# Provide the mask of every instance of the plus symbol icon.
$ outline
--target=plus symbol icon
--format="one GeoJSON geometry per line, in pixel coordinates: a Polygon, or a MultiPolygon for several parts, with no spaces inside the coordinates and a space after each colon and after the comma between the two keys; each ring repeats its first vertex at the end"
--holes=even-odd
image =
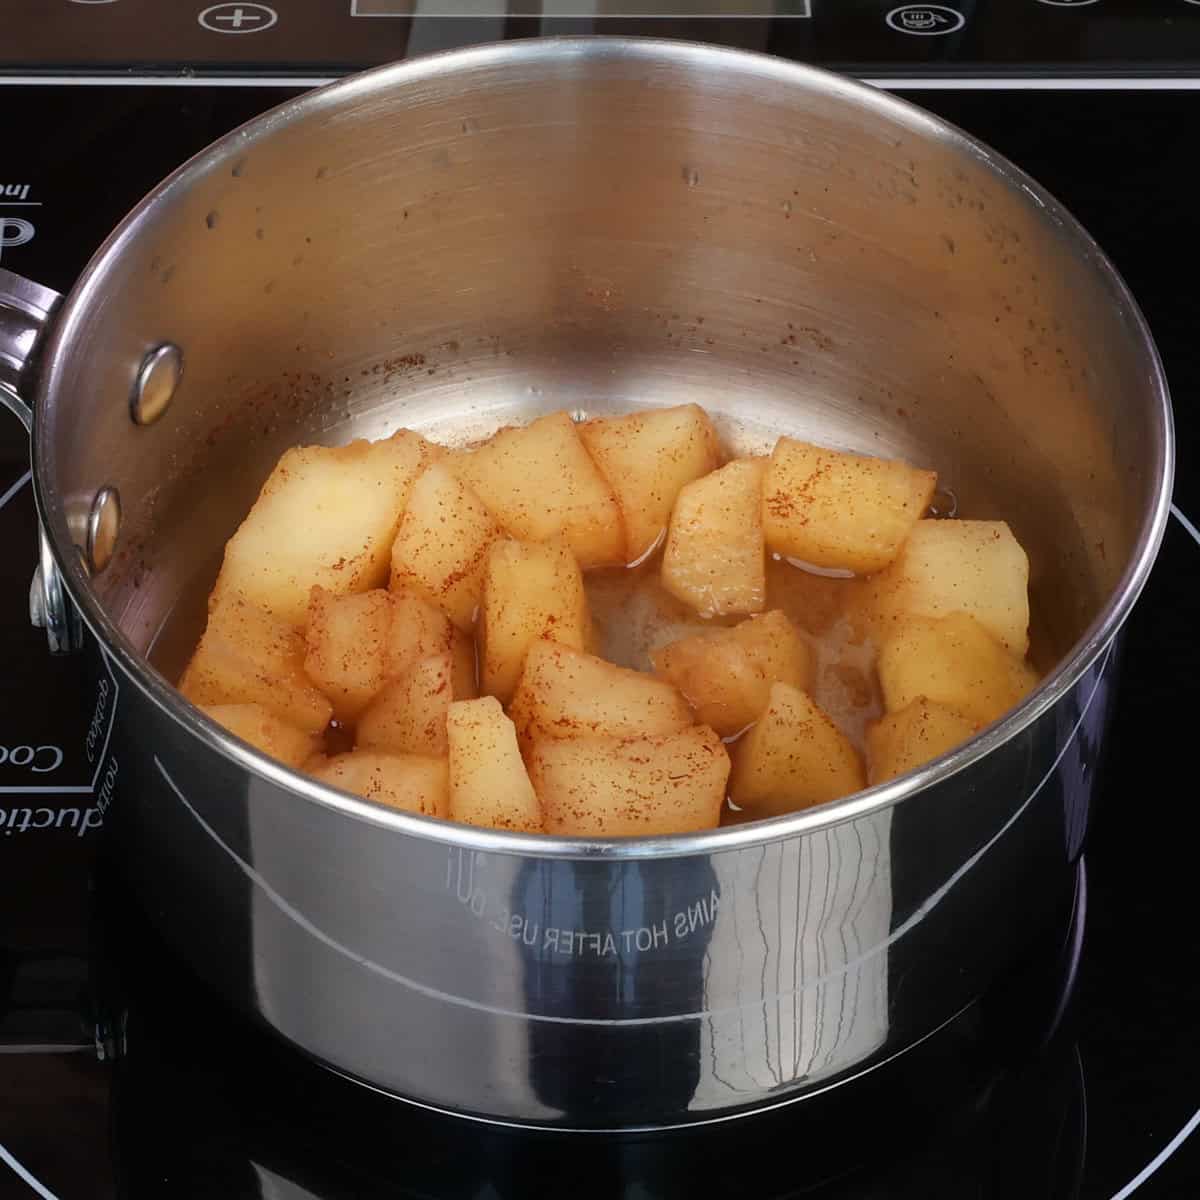
{"type": "Polygon", "coordinates": [[[236,7],[231,14],[224,14],[218,15],[213,19],[223,22],[229,22],[231,28],[240,29],[246,21],[255,22],[262,18],[256,14],[248,14],[240,7],[236,7]]]}
{"type": "Polygon", "coordinates": [[[279,17],[275,10],[264,4],[250,3],[223,3],[208,7],[198,14],[198,22],[202,27],[216,33],[229,34],[245,34],[259,32],[275,25],[279,17]]]}

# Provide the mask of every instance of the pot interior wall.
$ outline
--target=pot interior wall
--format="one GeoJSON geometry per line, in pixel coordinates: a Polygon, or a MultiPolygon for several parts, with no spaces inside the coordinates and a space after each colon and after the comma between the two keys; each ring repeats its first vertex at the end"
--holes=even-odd
{"type": "Polygon", "coordinates": [[[1098,612],[1132,555],[1157,483],[1151,360],[1137,338],[1136,318],[1077,232],[967,143],[918,112],[793,67],[698,49],[661,57],[649,45],[632,50],[570,45],[475,53],[360,79],[272,116],[190,164],[120,236],[74,305],[47,388],[38,445],[54,523],[77,532],[97,487],[118,486],[126,519],[117,560],[94,582],[109,613],[138,648],[147,648],[178,605],[198,615],[224,545],[280,452],[294,442],[383,435],[404,424],[460,442],[556,407],[587,413],[696,401],[714,413],[735,448],[760,450],[779,432],[936,467],[966,516],[1006,517],[1032,556],[1035,605],[1053,654],[1064,653],[1098,612]],[[130,422],[127,398],[142,355],[164,340],[183,348],[186,376],[167,415],[145,429],[130,422]]]}

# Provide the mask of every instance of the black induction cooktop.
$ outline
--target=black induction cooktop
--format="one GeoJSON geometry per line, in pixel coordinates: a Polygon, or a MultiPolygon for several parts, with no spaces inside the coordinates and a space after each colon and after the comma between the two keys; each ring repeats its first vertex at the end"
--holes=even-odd
{"type": "Polygon", "coordinates": [[[106,859],[103,820],[86,749],[91,721],[74,658],[49,658],[27,615],[35,530],[25,439],[15,421],[0,422],[0,1085],[0,1197],[525,1197],[559,1195],[631,1197],[1045,1198],[1185,1200],[1200,1190],[1200,995],[1195,850],[1199,830],[1190,725],[1200,701],[1196,590],[1200,575],[1198,458],[1200,371],[1195,145],[1200,106],[1200,4],[1194,0],[963,0],[939,5],[857,0],[275,0],[273,4],[146,0],[7,0],[0,18],[0,265],[65,290],[116,220],[170,168],[235,125],[313,84],[357,68],[460,44],[549,33],[633,33],[685,37],[756,49],[847,70],[931,108],[1007,154],[1059,196],[1106,248],[1143,306],[1165,361],[1180,434],[1176,509],[1158,565],[1126,632],[1119,700],[1070,926],[1045,932],[1022,965],[982,1006],[971,1044],[947,1043],[927,1084],[899,1071],[872,1090],[840,1089],[822,1103],[691,1133],[637,1138],[530,1134],[463,1123],[398,1103],[331,1076],[238,1022],[161,945],[106,859]]]}
{"type": "Polygon", "coordinates": [[[600,32],[685,37],[739,45],[870,74],[1098,76],[1188,76],[1200,54],[1200,6],[1193,0],[957,0],[953,3],[906,3],[871,0],[342,0],[208,3],[202,0],[6,0],[0,68],[28,74],[171,74],[182,68],[207,73],[278,77],[339,74],[437,48],[519,36],[600,32]]]}

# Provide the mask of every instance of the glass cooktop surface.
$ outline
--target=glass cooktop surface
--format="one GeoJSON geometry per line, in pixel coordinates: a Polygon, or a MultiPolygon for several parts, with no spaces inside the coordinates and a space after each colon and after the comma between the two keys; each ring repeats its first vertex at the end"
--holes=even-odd
{"type": "Polygon", "coordinates": [[[184,71],[283,76],[332,75],[438,48],[521,36],[600,33],[685,37],[743,46],[870,74],[1097,76],[1190,75],[1200,54],[1200,7],[1192,0],[965,0],[936,4],[870,0],[284,0],[211,4],[198,0],[6,0],[0,69],[15,73],[175,74],[184,71]]]}
{"type": "Polygon", "coordinates": [[[1155,333],[1175,399],[1180,449],[1175,514],[1148,588],[1127,628],[1116,712],[1070,926],[1031,932],[1029,958],[973,1015],[969,1038],[931,1050],[930,1088],[899,1071],[873,1089],[841,1089],[825,1103],[668,1138],[525,1134],[440,1118],[332,1077],[239,1022],[174,960],[107,862],[100,788],[87,749],[97,718],[74,658],[50,658],[27,617],[35,524],[26,440],[14,420],[0,426],[0,846],[0,1197],[526,1197],[542,1195],[943,1198],[991,1197],[1184,1200],[1200,1190],[1200,993],[1194,864],[1199,825],[1188,749],[1200,697],[1195,598],[1200,575],[1198,452],[1200,357],[1193,283],[1200,273],[1194,194],[1200,4],[1187,0],[965,0],[944,4],[869,3],[859,0],[322,0],[164,5],[158,0],[7,0],[0,43],[0,107],[6,131],[0,177],[0,265],[66,291],[113,224],[174,165],[243,121],[317,82],[366,66],[461,44],[550,33],[653,33],[743,46],[842,69],[892,87],[994,145],[1045,184],[1088,226],[1130,284],[1155,333]]]}

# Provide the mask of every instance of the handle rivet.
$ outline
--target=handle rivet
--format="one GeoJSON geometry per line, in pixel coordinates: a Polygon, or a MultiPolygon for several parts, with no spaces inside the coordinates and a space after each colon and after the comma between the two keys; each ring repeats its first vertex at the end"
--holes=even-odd
{"type": "Polygon", "coordinates": [[[183,373],[183,357],[180,348],[172,343],[163,343],[147,354],[143,360],[137,374],[130,400],[130,413],[135,425],[148,425],[159,419],[170,405],[183,373]]]}
{"type": "Polygon", "coordinates": [[[101,572],[109,563],[116,545],[121,521],[121,507],[119,493],[112,486],[105,486],[98,491],[92,504],[87,523],[87,564],[92,572],[101,572]]]}

